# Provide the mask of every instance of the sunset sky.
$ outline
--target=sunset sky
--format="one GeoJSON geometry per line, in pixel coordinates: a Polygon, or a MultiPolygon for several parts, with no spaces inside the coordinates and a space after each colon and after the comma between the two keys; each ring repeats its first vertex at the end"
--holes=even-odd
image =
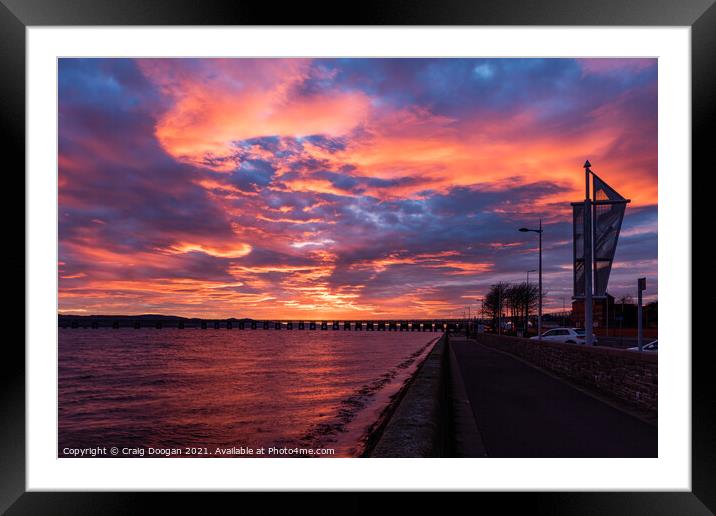
{"type": "Polygon", "coordinates": [[[526,271],[537,268],[537,237],[516,229],[544,222],[544,280],[547,312],[569,307],[572,277],[571,202],[584,199],[583,161],[590,159],[594,171],[632,203],[628,206],[608,290],[614,295],[635,294],[637,276],[648,276],[648,299],[657,295],[657,61],[653,59],[60,59],[59,68],[59,312],[85,315],[155,313],[206,317],[313,318],[424,317],[461,315],[466,304],[476,310],[490,283],[525,281],[526,271]]]}

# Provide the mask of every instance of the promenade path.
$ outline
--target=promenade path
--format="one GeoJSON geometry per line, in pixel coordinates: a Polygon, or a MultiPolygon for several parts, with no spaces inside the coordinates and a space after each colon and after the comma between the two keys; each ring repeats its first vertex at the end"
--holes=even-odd
{"type": "Polygon", "coordinates": [[[456,335],[450,335],[450,341],[486,454],[490,457],[656,457],[658,452],[657,427],[590,395],[555,377],[508,354],[498,351],[456,335]]]}

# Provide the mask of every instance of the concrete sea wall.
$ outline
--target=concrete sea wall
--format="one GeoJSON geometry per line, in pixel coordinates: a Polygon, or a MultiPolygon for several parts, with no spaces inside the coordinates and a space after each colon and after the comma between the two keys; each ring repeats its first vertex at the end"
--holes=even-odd
{"type": "Polygon", "coordinates": [[[450,420],[447,413],[449,406],[447,387],[448,375],[447,369],[448,355],[445,335],[442,336],[418,370],[395,407],[368,455],[372,457],[446,457],[450,431],[448,427],[450,420]]]}
{"type": "Polygon", "coordinates": [[[479,343],[517,356],[546,370],[610,397],[616,398],[640,410],[656,414],[658,406],[658,354],[645,352],[641,353],[613,348],[536,341],[522,338],[479,333],[476,337],[479,343]]]}

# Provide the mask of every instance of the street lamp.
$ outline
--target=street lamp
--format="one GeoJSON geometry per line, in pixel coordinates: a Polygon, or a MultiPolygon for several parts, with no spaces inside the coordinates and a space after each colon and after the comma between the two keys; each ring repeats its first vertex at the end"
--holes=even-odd
{"type": "MultiPolygon", "coordinates": [[[[528,335],[529,317],[529,301],[525,307],[526,311],[526,318],[525,325],[524,329],[525,335],[528,335]]],[[[530,285],[529,277],[530,273],[537,272],[537,270],[532,269],[534,270],[530,270],[526,271],[527,276],[526,281],[528,289],[530,285]]]]}
{"type": "Polygon", "coordinates": [[[529,274],[535,272],[537,272],[537,270],[529,270],[525,272],[527,273],[527,283],[529,286],[529,274]]]}
{"type": "Polygon", "coordinates": [[[539,276],[538,299],[538,340],[542,341],[542,235],[543,231],[541,218],[540,217],[539,225],[539,229],[530,229],[525,227],[519,228],[519,232],[536,232],[539,236],[539,276]]]}

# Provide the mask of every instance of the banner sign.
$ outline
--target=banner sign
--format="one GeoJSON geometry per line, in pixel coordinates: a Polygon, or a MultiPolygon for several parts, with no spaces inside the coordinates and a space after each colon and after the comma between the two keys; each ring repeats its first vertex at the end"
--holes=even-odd
{"type": "Polygon", "coordinates": [[[598,297],[605,295],[619,235],[625,211],[627,200],[615,191],[595,174],[593,174],[593,191],[594,197],[593,210],[594,274],[594,295],[598,297]],[[600,201],[612,201],[608,203],[600,204],[600,201]]]}
{"type": "Polygon", "coordinates": [[[584,297],[585,293],[585,280],[584,275],[585,271],[584,262],[584,203],[573,203],[573,289],[574,297],[584,297]]]}
{"type": "Polygon", "coordinates": [[[585,203],[572,203],[573,211],[573,297],[582,299],[585,295],[585,270],[591,270],[593,275],[593,283],[594,287],[593,296],[602,297],[606,295],[607,287],[620,231],[628,201],[590,170],[593,176],[592,189],[593,198],[591,202],[592,209],[591,226],[592,255],[593,259],[592,267],[585,267],[585,253],[584,244],[585,240],[584,215],[585,203]]]}

